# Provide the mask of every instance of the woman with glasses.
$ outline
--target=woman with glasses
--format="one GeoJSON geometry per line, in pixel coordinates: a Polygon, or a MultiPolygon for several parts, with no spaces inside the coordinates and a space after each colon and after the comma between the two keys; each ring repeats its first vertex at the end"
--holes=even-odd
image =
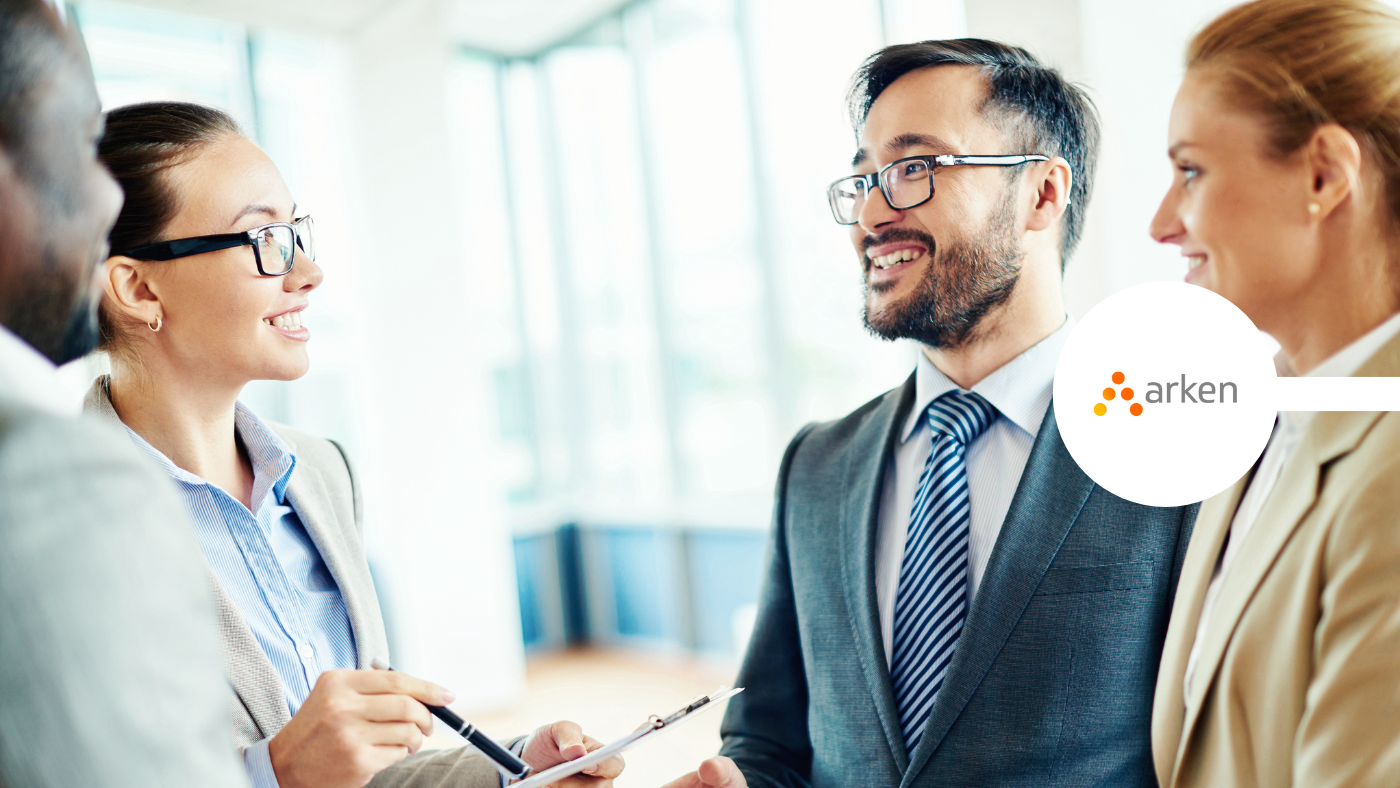
{"type": "MultiPolygon", "coordinates": [[[[499,788],[501,781],[490,762],[465,750],[416,754],[433,725],[425,704],[445,705],[454,699],[448,690],[401,673],[369,669],[374,661],[388,662],[385,629],[364,554],[359,489],[343,449],[333,442],[263,421],[237,399],[250,380],[293,380],[307,372],[310,329],[301,318],[324,274],[315,261],[312,219],[300,214],[275,165],[223,112],[190,104],[156,103],[124,107],[109,113],[99,155],[125,190],[126,201],[110,237],[101,325],[113,372],[95,381],[86,408],[124,425],[132,440],[170,475],[187,503],[214,589],[231,688],[233,733],[254,787],[462,786],[499,788]]],[[[516,753],[537,770],[599,747],[571,723],[554,723],[515,743],[516,753]]],[[[580,786],[607,785],[622,766],[613,758],[574,781],[580,786]]]]}
{"type": "MultiPolygon", "coordinates": [[[[1162,788],[1206,786],[1395,786],[1400,779],[1400,413],[1372,412],[1282,412],[1262,459],[1238,484],[1202,504],[1183,566],[1161,663],[1153,711],[1153,756],[1162,788]]],[[[1187,281],[1225,296],[1282,346],[1282,361],[1298,375],[1333,377],[1400,377],[1400,14],[1373,0],[1261,0],[1229,10],[1198,33],[1187,49],[1187,70],[1172,111],[1167,144],[1176,176],[1150,228],[1156,240],[1179,246],[1188,263],[1187,281]]]]}

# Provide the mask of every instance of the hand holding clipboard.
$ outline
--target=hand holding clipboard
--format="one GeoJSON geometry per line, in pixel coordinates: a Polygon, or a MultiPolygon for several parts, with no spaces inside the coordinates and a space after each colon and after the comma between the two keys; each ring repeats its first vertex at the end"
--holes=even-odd
{"type": "Polygon", "coordinates": [[[720,703],[742,692],[744,688],[722,688],[713,693],[698,697],[681,709],[665,717],[652,716],[632,733],[582,757],[533,774],[523,781],[512,783],[512,788],[539,788],[577,773],[648,740],[707,710],[718,707],[720,703]]]}

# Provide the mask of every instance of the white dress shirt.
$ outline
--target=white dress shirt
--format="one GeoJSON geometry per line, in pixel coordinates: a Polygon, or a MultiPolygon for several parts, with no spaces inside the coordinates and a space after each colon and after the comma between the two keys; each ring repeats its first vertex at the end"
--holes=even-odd
{"type": "MultiPolygon", "coordinates": [[[[1232,520],[1224,552],[1217,565],[1203,603],[1196,634],[1188,660],[1183,685],[1184,697],[1189,698],[1196,665],[1223,581],[1235,558],[1247,541],[1247,537],[1281,475],[1281,471],[1300,443],[1315,412],[1280,412],[1275,429],[1254,476],[1244,494],[1232,520]]],[[[1306,375],[1306,377],[1350,377],[1373,355],[1400,331],[1400,314],[1397,314],[1332,356],[1306,375]]]]}
{"type": "MultiPolygon", "coordinates": [[[[970,519],[968,599],[974,602],[986,564],[999,534],[1052,397],[1054,373],[1062,349],[1074,324],[1068,316],[1060,328],[973,386],[971,391],[984,397],[1001,414],[967,449],[970,519]]],[[[921,352],[916,367],[916,395],[884,477],[876,538],[875,577],[878,609],[887,665],[892,655],[894,606],[913,502],[933,442],[925,415],[928,405],[939,396],[961,388],[938,369],[921,352]]]]}

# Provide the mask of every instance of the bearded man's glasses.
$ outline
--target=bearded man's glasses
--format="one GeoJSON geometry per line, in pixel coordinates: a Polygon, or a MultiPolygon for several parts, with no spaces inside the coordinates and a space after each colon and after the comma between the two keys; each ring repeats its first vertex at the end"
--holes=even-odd
{"type": "Polygon", "coordinates": [[[835,220],[842,225],[855,225],[872,189],[879,188],[891,209],[903,211],[920,205],[931,199],[935,190],[934,172],[936,168],[958,165],[997,166],[1013,166],[1036,161],[1049,161],[1047,156],[1036,154],[1023,155],[936,155],[905,158],[891,163],[875,173],[845,177],[831,184],[828,190],[829,203],[835,220]]]}

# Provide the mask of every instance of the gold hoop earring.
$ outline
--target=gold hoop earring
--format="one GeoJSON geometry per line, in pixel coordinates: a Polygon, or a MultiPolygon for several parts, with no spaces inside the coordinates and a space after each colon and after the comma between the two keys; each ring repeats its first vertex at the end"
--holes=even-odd
{"type": "Polygon", "coordinates": [[[154,325],[147,323],[148,328],[153,332],[158,332],[161,328],[163,324],[162,316],[158,314],[154,322],[154,325]]]}
{"type": "Polygon", "coordinates": [[[1319,215],[1321,208],[1320,204],[1313,202],[1308,205],[1308,210],[1311,216],[1315,217],[1319,215]]]}

